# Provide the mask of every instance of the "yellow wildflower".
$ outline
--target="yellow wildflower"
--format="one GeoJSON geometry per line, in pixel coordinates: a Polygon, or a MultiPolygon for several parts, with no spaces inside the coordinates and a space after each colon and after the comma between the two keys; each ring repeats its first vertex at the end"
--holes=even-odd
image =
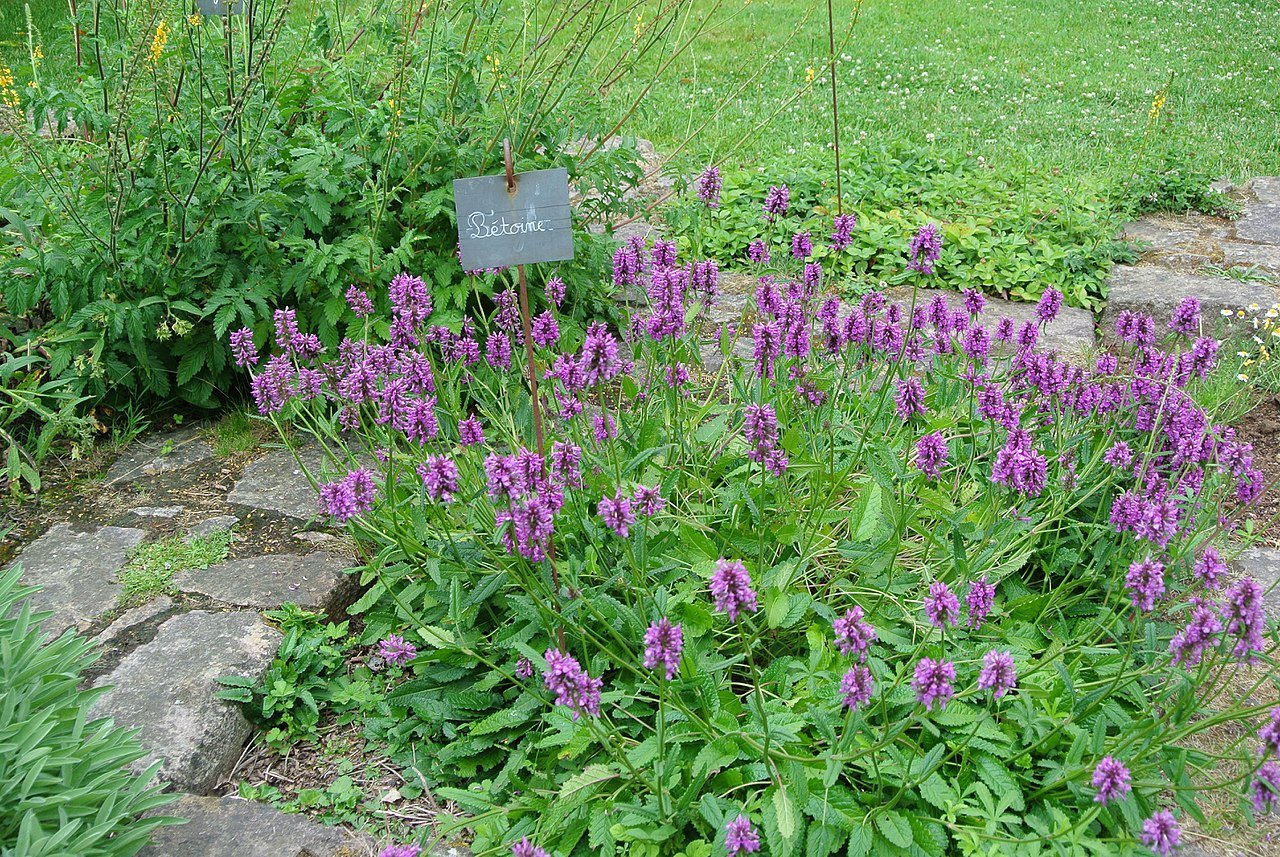
{"type": "Polygon", "coordinates": [[[155,32],[150,50],[150,58],[153,65],[158,64],[164,51],[171,28],[165,21],[160,21],[155,32]]]}
{"type": "Polygon", "coordinates": [[[1155,120],[1160,116],[1165,104],[1166,96],[1167,92],[1163,89],[1158,91],[1153,101],[1148,115],[1150,120],[1155,120]]]}
{"type": "Polygon", "coordinates": [[[196,13],[189,16],[187,20],[189,25],[193,27],[197,27],[201,26],[202,22],[202,18],[200,14],[196,13]]]}
{"type": "Polygon", "coordinates": [[[810,66],[806,68],[806,83],[812,83],[816,76],[816,72],[814,66],[810,66]]]}

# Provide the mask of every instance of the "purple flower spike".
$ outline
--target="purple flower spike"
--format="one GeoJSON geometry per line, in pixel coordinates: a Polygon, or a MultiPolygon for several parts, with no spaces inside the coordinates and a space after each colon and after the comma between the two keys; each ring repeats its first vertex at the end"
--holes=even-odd
{"type": "Polygon", "coordinates": [[[584,671],[578,661],[570,655],[553,649],[548,649],[544,656],[547,666],[544,676],[544,682],[547,688],[556,694],[556,704],[566,706],[572,710],[573,719],[577,720],[581,714],[600,715],[600,694],[603,682],[601,678],[593,678],[584,671]]]}
{"type": "Polygon", "coordinates": [[[389,664],[396,665],[402,665],[412,660],[417,654],[416,647],[401,636],[392,634],[380,642],[378,652],[379,656],[389,664]]]}
{"type": "Polygon", "coordinates": [[[731,621],[736,621],[739,615],[744,612],[750,613],[758,609],[757,596],[751,587],[751,580],[744,564],[738,561],[731,561],[723,558],[716,561],[716,568],[710,583],[710,590],[717,610],[728,614],[731,621]]]}
{"type": "Polygon", "coordinates": [[[629,535],[629,526],[635,523],[635,516],[632,510],[630,499],[619,489],[613,498],[603,497],[598,503],[598,512],[604,523],[620,537],[626,539],[629,535]]]}
{"type": "Polygon", "coordinates": [[[909,269],[927,276],[934,274],[934,264],[940,258],[942,240],[936,224],[930,222],[921,227],[910,241],[909,248],[910,260],[908,264],[909,269]]]}
{"type": "Polygon", "coordinates": [[[1131,774],[1127,767],[1117,759],[1111,756],[1106,756],[1097,765],[1091,779],[1091,784],[1096,791],[1095,802],[1105,805],[1112,800],[1122,797],[1131,791],[1131,774]]]}
{"type": "Polygon", "coordinates": [[[1255,814],[1260,815],[1274,810],[1280,803],[1280,764],[1273,760],[1265,762],[1261,765],[1255,776],[1252,789],[1252,798],[1255,814]]]}
{"type": "Polygon", "coordinates": [[[852,654],[860,661],[865,662],[870,647],[877,639],[877,634],[873,626],[864,620],[864,613],[861,607],[855,605],[841,618],[836,619],[833,625],[838,647],[843,654],[852,654]]]}
{"type": "Polygon", "coordinates": [[[341,480],[320,485],[319,493],[322,506],[338,523],[344,523],[352,518],[371,510],[376,492],[371,474],[362,468],[351,472],[341,480]]]}
{"type": "Polygon", "coordinates": [[[259,356],[253,342],[253,333],[250,328],[244,327],[232,333],[230,339],[230,344],[236,365],[241,367],[258,364],[259,356]]]}
{"type": "Polygon", "coordinates": [[[737,857],[738,854],[759,852],[760,848],[760,839],[758,834],[748,818],[739,814],[735,819],[727,823],[725,827],[725,847],[729,857],[737,857]]]}
{"type": "Polygon", "coordinates": [[[699,177],[696,184],[697,196],[707,208],[718,208],[722,182],[719,168],[713,165],[708,167],[699,177]]]}
{"type": "Polygon", "coordinates": [[[1126,584],[1133,606],[1141,611],[1151,611],[1155,603],[1165,593],[1164,569],[1162,564],[1149,556],[1131,565],[1126,576],[1126,584]]]}
{"type": "Polygon", "coordinates": [[[678,624],[673,624],[665,617],[650,625],[645,634],[645,651],[643,665],[646,669],[656,669],[661,665],[665,670],[667,680],[672,679],[677,671],[683,647],[682,627],[678,624]]]}
{"type": "Polygon", "coordinates": [[[396,844],[388,845],[379,852],[378,857],[418,857],[421,853],[421,846],[415,843],[408,844],[396,844]]]}
{"type": "Polygon", "coordinates": [[[512,857],[549,857],[548,852],[544,849],[535,845],[526,837],[513,845],[511,849],[512,857]]]}
{"type": "Polygon", "coordinates": [[[926,615],[930,624],[940,629],[957,624],[959,613],[959,600],[951,591],[945,582],[936,581],[931,584],[923,602],[926,615]]]}
{"type": "Polygon", "coordinates": [[[789,207],[790,194],[788,186],[784,184],[780,186],[771,186],[767,194],[763,207],[765,218],[771,221],[776,217],[785,216],[789,207]]]}
{"type": "Polygon", "coordinates": [[[1016,685],[1016,673],[1013,658],[1010,653],[992,650],[986,653],[983,660],[983,667],[979,675],[978,688],[992,690],[993,698],[998,700],[1016,685]]]}
{"type": "Polygon", "coordinates": [[[1042,324],[1047,324],[1056,319],[1061,310],[1063,303],[1063,294],[1056,289],[1049,287],[1044,290],[1037,305],[1036,314],[1042,324]]]}
{"type": "Polygon", "coordinates": [[[869,702],[874,692],[874,679],[869,669],[865,665],[857,664],[850,668],[843,676],[840,683],[840,691],[843,704],[852,710],[856,710],[861,706],[869,702]]]}
{"type": "Polygon", "coordinates": [[[995,587],[985,577],[973,582],[966,596],[966,604],[968,615],[968,625],[972,628],[979,628],[990,613],[994,603],[995,587]]]}
{"type": "Polygon", "coordinates": [[[1141,842],[1161,857],[1169,857],[1180,841],[1180,831],[1178,823],[1174,815],[1169,810],[1159,810],[1143,822],[1142,832],[1140,838],[1141,842]]]}
{"type": "Polygon", "coordinates": [[[948,460],[949,454],[948,445],[941,432],[935,432],[922,436],[917,442],[915,448],[915,457],[913,463],[916,469],[930,479],[937,479],[948,460]]]}
{"type": "Polygon", "coordinates": [[[911,684],[916,693],[917,700],[930,712],[937,703],[940,712],[954,694],[953,682],[956,676],[954,663],[926,658],[921,659],[916,666],[911,684]]]}

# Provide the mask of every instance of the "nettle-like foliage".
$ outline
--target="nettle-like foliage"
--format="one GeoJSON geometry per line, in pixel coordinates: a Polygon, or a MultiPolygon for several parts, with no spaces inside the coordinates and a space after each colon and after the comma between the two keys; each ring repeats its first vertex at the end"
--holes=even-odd
{"type": "MultiPolygon", "coordinates": [[[[459,322],[467,309],[490,295],[491,276],[466,276],[457,259],[452,180],[502,170],[502,139],[512,139],[518,170],[565,166],[583,199],[578,213],[593,221],[628,207],[622,193],[639,176],[634,147],[613,145],[618,123],[601,105],[602,74],[627,74],[652,51],[678,56],[692,36],[668,26],[682,4],[665,4],[638,26],[629,18],[642,1],[580,0],[563,9],[512,19],[498,3],[384,0],[354,9],[345,1],[245,3],[245,14],[218,19],[192,15],[189,0],[126,3],[86,0],[73,18],[77,66],[66,76],[23,89],[21,112],[39,119],[0,145],[0,186],[4,192],[0,301],[23,325],[0,328],[4,347],[48,353],[48,374],[90,405],[147,399],[213,406],[224,400],[236,377],[225,346],[228,330],[267,319],[281,305],[298,305],[309,328],[332,348],[350,314],[342,295],[353,283],[366,288],[411,265],[430,282],[441,318],[459,322]],[[600,43],[631,42],[613,64],[592,58],[600,43]],[[46,116],[57,126],[50,137],[37,133],[46,116]]],[[[591,289],[608,266],[602,238],[582,234],[578,265],[567,271],[573,315],[590,318],[607,310],[605,297],[591,289]]]]}
{"type": "Polygon", "coordinates": [[[82,672],[95,660],[90,641],[71,632],[50,640],[38,625],[47,614],[34,614],[28,596],[35,590],[20,585],[21,568],[14,568],[0,575],[0,720],[0,844],[0,854],[51,857],[74,854],[89,857],[129,857],[146,845],[153,829],[177,821],[154,816],[138,817],[175,800],[152,781],[159,762],[137,777],[127,767],[146,755],[134,735],[104,719],[88,720],[89,707],[107,688],[81,689],[82,672]]]}
{"type": "MultiPolygon", "coordinates": [[[[1261,733],[1207,751],[1196,737],[1225,723],[1264,717],[1259,691],[1273,662],[1255,581],[1231,577],[1218,551],[1262,486],[1249,449],[1196,402],[1220,349],[1188,301],[1165,332],[1143,315],[1120,318],[1121,352],[1073,362],[1037,347],[1063,296],[1048,289],[1029,323],[989,318],[981,294],[896,303],[873,291],[854,303],[822,293],[823,271],[802,241],[760,277],[750,325],[754,354],[708,371],[702,359],[718,279],[713,261],[679,261],[674,243],[622,245],[614,260],[617,284],[644,287],[650,300],[621,337],[598,324],[571,341],[557,327],[558,281],[548,282],[525,337],[514,293],[500,291],[493,315],[454,332],[434,324],[424,282],[406,274],[391,282],[388,336],[354,335],[329,355],[284,311],[276,317],[276,355],[262,360],[247,330],[234,341],[263,412],[326,448],[339,478],[317,474],[324,509],[375,548],[358,606],[403,681],[370,708],[366,729],[447,798],[470,812],[476,852],[735,855],[762,849],[771,855],[1130,853],[1140,841],[1166,856],[1204,789],[1225,788],[1262,811],[1276,801],[1279,715],[1261,733]],[[526,381],[529,350],[540,389],[536,408],[526,381]]],[[[943,250],[939,231],[924,227],[905,252],[918,281],[926,281],[943,250]]],[[[856,222],[835,222],[828,256],[855,244],[856,222]]],[[[763,211],[770,223],[788,208],[784,188],[770,189],[763,211]]],[[[698,189],[714,204],[713,174],[698,189]]]]}

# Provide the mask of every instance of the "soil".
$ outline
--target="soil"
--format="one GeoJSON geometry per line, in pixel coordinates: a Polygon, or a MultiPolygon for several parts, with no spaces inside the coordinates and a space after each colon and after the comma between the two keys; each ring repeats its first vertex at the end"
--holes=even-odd
{"type": "Polygon", "coordinates": [[[1259,536],[1258,543],[1274,547],[1280,546],[1280,394],[1267,394],[1237,424],[1238,439],[1253,445],[1255,465],[1261,469],[1264,475],[1267,488],[1252,514],[1259,536]]]}

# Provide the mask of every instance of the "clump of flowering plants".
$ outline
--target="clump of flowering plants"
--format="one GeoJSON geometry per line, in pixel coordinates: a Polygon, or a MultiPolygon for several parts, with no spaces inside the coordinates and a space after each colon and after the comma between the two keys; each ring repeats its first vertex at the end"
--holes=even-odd
{"type": "MultiPolygon", "coordinates": [[[[1257,584],[1227,571],[1225,538],[1263,488],[1248,447],[1196,403],[1195,392],[1216,361],[1219,342],[1201,335],[1197,307],[1187,305],[1163,337],[1149,317],[1121,318],[1122,353],[1073,362],[1037,347],[1062,298],[1050,289],[1026,325],[988,317],[976,292],[956,311],[941,299],[897,304],[874,292],[851,302],[821,293],[822,272],[804,261],[812,237],[795,239],[795,281],[782,268],[760,278],[750,330],[753,356],[705,372],[700,353],[717,279],[714,262],[678,259],[674,244],[624,244],[614,261],[617,285],[644,288],[650,303],[621,334],[596,324],[570,342],[556,324],[557,283],[535,302],[527,345],[515,294],[499,292],[491,317],[436,327],[423,281],[405,274],[390,283],[391,316],[326,354],[284,312],[277,316],[276,356],[261,359],[246,333],[235,344],[263,413],[324,446],[341,474],[319,485],[325,510],[373,548],[360,604],[371,630],[410,647],[403,681],[367,717],[369,734],[402,750],[437,794],[468,810],[477,852],[729,855],[1119,853],[1148,847],[1167,855],[1204,788],[1234,789],[1242,805],[1270,806],[1278,740],[1194,750],[1197,732],[1266,717],[1263,685],[1225,690],[1240,662],[1272,663],[1257,584]],[[527,379],[529,352],[540,386],[536,412],[527,379]]],[[[909,247],[915,275],[925,281],[940,250],[937,230],[923,229],[909,247]]],[[[779,188],[763,207],[765,230],[788,204],[779,188]]]]}

